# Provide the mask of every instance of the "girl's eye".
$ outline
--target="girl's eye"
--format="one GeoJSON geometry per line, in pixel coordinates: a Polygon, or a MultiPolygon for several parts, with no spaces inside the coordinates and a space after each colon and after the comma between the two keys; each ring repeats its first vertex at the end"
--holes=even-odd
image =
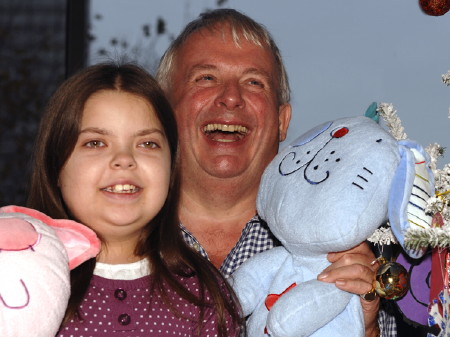
{"type": "Polygon", "coordinates": [[[88,141],[90,142],[85,143],[85,146],[89,148],[97,148],[105,146],[105,145],[102,141],[94,140],[92,141],[88,141]]]}
{"type": "Polygon", "coordinates": [[[145,148],[151,148],[149,149],[159,148],[160,146],[156,143],[152,141],[147,141],[142,143],[138,146],[145,148]]]}

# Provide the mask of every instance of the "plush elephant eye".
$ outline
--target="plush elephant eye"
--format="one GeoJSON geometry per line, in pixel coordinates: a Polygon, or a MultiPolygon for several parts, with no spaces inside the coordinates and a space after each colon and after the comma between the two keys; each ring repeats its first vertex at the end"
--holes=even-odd
{"type": "Polygon", "coordinates": [[[332,131],[331,136],[334,138],[340,138],[346,135],[349,131],[349,129],[345,127],[344,127],[336,130],[332,131]]]}

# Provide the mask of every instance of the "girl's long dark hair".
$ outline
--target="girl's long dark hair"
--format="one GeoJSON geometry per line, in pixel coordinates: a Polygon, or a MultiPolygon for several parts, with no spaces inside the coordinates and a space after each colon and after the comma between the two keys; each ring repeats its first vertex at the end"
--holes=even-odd
{"type": "MultiPolygon", "coordinates": [[[[54,218],[73,218],[65,204],[58,187],[58,181],[60,172],[73,150],[77,141],[85,102],[95,93],[102,90],[110,90],[126,92],[142,97],[152,105],[163,127],[171,152],[171,179],[168,197],[160,212],[147,224],[135,249],[135,255],[148,258],[152,272],[152,289],[161,293],[166,302],[170,305],[169,298],[166,293],[168,287],[172,288],[182,297],[200,308],[199,326],[202,324],[204,310],[212,306],[216,307],[219,332],[220,336],[227,336],[227,316],[231,319],[236,329],[241,325],[240,307],[234,293],[214,266],[187,245],[182,238],[177,211],[179,196],[179,182],[177,146],[178,138],[175,117],[170,105],[156,81],[145,71],[136,65],[128,64],[120,65],[109,63],[89,67],[74,75],[63,83],[54,94],[49,102],[41,123],[35,146],[34,161],[27,206],[38,210],[54,218]],[[200,295],[196,296],[186,289],[180,281],[180,277],[197,277],[200,287],[200,295]],[[207,302],[206,293],[212,299],[207,302]]],[[[72,290],[64,322],[74,318],[80,319],[79,307],[90,283],[95,265],[95,259],[90,259],[71,272],[71,282],[72,290]]],[[[175,307],[171,306],[176,315],[175,307]]]]}

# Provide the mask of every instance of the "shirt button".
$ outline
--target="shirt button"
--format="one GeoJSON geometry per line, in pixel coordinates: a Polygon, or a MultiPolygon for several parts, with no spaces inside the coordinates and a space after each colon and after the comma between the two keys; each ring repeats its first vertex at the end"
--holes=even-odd
{"type": "Polygon", "coordinates": [[[116,289],[114,293],[115,298],[121,301],[125,300],[127,296],[127,294],[125,290],[121,289],[116,289]]]}
{"type": "Polygon", "coordinates": [[[124,326],[129,325],[131,321],[131,317],[127,314],[121,314],[120,316],[119,314],[118,320],[119,324],[124,326]]]}

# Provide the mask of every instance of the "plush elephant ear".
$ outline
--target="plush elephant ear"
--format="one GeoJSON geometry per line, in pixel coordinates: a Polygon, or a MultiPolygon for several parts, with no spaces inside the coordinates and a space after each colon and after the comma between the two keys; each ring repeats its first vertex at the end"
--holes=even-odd
{"type": "Polygon", "coordinates": [[[391,185],[388,208],[390,225],[394,234],[402,246],[409,255],[414,258],[420,258],[425,252],[426,248],[420,249],[409,249],[405,248],[405,233],[412,230],[423,229],[427,229],[431,227],[432,217],[425,212],[427,204],[427,200],[434,195],[434,177],[430,168],[430,160],[428,155],[420,145],[410,140],[399,141],[400,162],[391,185]]]}
{"type": "Polygon", "coordinates": [[[370,104],[365,113],[365,116],[375,121],[375,122],[379,123],[379,114],[377,110],[378,106],[376,102],[374,102],[370,104]]]}

